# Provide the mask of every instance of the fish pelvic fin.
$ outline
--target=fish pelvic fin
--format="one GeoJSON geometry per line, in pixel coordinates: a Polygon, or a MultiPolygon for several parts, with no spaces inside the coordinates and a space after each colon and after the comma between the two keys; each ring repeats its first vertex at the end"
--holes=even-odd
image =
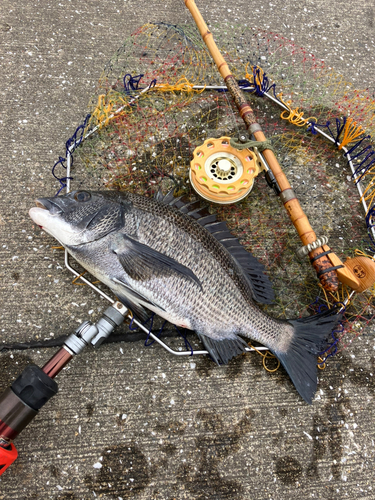
{"type": "Polygon", "coordinates": [[[278,358],[284,367],[292,381],[296,389],[301,396],[308,404],[312,404],[313,398],[317,388],[317,355],[324,350],[327,345],[330,334],[342,318],[342,314],[337,314],[337,309],[333,309],[310,317],[287,321],[294,327],[294,332],[290,344],[286,351],[282,352],[270,349],[273,354],[278,358]]]}
{"type": "Polygon", "coordinates": [[[140,320],[141,322],[145,322],[150,318],[151,314],[151,312],[146,310],[141,304],[138,304],[125,295],[117,292],[117,298],[132,312],[136,319],[140,320]]]}
{"type": "Polygon", "coordinates": [[[241,338],[237,336],[233,338],[225,338],[220,340],[209,337],[203,334],[196,333],[207,350],[213,361],[219,365],[223,364],[227,364],[232,358],[244,352],[248,346],[246,342],[241,338]]]}

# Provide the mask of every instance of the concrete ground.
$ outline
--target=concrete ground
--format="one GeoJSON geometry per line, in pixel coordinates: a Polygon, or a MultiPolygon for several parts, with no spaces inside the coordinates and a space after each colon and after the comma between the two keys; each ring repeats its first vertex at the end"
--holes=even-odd
{"type": "MultiPolygon", "coordinates": [[[[270,375],[264,371],[257,355],[234,359],[226,368],[216,368],[207,358],[185,359],[173,357],[159,347],[145,348],[142,342],[116,344],[86,351],[58,376],[59,392],[16,440],[20,458],[0,479],[0,499],[159,499],[253,499],[374,499],[374,339],[372,326],[342,354],[334,358],[320,375],[320,391],[312,407],[302,402],[283,371],[270,375]]],[[[0,343],[48,338],[72,332],[82,320],[95,316],[107,304],[85,288],[71,286],[71,276],[63,266],[62,253],[51,251],[52,239],[33,228],[27,213],[35,197],[57,191],[49,170],[62,151],[64,143],[79,122],[105,63],[131,31],[149,21],[190,22],[190,15],[182,1],[86,0],[80,2],[39,0],[2,0],[0,8],[0,59],[1,63],[0,106],[0,244],[0,343]]],[[[218,1],[197,1],[206,20],[242,21],[293,39],[356,84],[375,88],[375,11],[372,1],[275,0],[262,5],[250,0],[218,1]]],[[[43,365],[52,354],[51,348],[0,353],[0,393],[29,362],[43,365]]]]}

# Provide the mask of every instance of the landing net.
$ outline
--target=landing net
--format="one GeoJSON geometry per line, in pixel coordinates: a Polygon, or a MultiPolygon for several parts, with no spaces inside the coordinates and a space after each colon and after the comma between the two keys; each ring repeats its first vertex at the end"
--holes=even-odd
{"type": "MultiPolygon", "coordinates": [[[[63,189],[71,176],[71,188],[128,190],[151,196],[160,188],[165,192],[174,187],[176,195],[185,194],[193,199],[198,197],[189,183],[189,169],[194,149],[207,139],[228,136],[237,138],[246,130],[228,92],[218,89],[223,82],[195,27],[157,23],[144,25],[121,46],[103,71],[97,90],[89,104],[88,115],[66,146],[68,153],[55,164],[53,173],[63,189]],[[64,169],[69,152],[73,153],[74,162],[68,176],[64,169]]],[[[375,100],[368,89],[358,89],[307,51],[278,35],[246,27],[245,26],[210,26],[217,44],[232,72],[246,92],[248,99],[267,138],[271,138],[276,155],[316,234],[328,236],[330,247],[343,259],[357,255],[373,255],[372,217],[375,209],[373,183],[375,156],[373,145],[375,100]]],[[[235,205],[211,205],[211,210],[228,223],[233,233],[265,266],[275,289],[276,302],[264,309],[274,317],[294,318],[347,300],[344,328],[337,332],[331,353],[343,348],[357,336],[374,315],[374,289],[349,297],[350,291],[343,285],[336,295],[327,294],[319,285],[307,257],[299,260],[295,252],[302,245],[279,199],[261,175],[256,178],[253,190],[247,198],[235,205]]]]}

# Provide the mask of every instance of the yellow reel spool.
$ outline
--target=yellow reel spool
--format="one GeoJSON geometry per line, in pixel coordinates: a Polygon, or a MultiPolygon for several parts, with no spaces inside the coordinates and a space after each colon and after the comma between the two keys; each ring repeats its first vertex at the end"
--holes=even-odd
{"type": "Polygon", "coordinates": [[[256,155],[248,149],[238,150],[230,146],[230,137],[222,137],[217,139],[208,139],[200,146],[195,149],[189,172],[190,182],[198,194],[208,201],[223,204],[234,203],[243,199],[249,194],[253,186],[254,178],[259,174],[260,168],[256,155]]]}

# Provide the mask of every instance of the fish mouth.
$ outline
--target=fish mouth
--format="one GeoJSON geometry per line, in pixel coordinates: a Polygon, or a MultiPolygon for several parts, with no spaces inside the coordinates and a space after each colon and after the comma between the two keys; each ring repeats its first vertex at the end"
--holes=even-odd
{"type": "Polygon", "coordinates": [[[52,200],[54,199],[46,198],[40,198],[36,200],[35,201],[36,207],[40,209],[46,210],[52,215],[59,215],[64,212],[63,211],[62,206],[61,208],[56,199],[56,201],[52,200]]]}
{"type": "Polygon", "coordinates": [[[57,199],[45,198],[38,198],[35,202],[36,206],[31,208],[29,211],[29,215],[36,224],[43,229],[51,224],[51,218],[59,217],[63,214],[64,210],[57,201],[57,199]]]}
{"type": "Polygon", "coordinates": [[[40,201],[38,199],[34,201],[36,202],[35,203],[36,207],[47,210],[46,206],[40,201]]]}

